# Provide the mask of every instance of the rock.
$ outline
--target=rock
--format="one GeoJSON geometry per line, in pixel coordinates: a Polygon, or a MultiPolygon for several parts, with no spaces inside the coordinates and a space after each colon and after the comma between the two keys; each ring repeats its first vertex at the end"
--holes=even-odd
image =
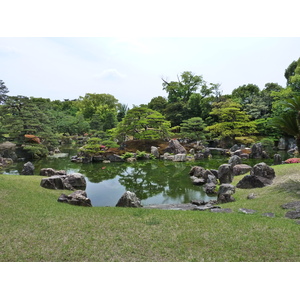
{"type": "Polygon", "coordinates": [[[206,170],[203,167],[199,166],[195,166],[193,167],[192,167],[189,173],[190,176],[194,176],[198,178],[203,178],[204,174],[206,170]]]}
{"type": "Polygon", "coordinates": [[[186,160],[186,156],[187,158],[186,154],[177,154],[175,155],[174,156],[174,157],[173,161],[176,162],[185,162],[186,160]]]}
{"type": "Polygon", "coordinates": [[[13,160],[13,161],[17,161],[18,158],[15,151],[16,151],[16,144],[7,141],[0,144],[0,156],[4,158],[9,158],[13,160]]]}
{"type": "Polygon", "coordinates": [[[285,214],[286,219],[287,218],[294,219],[300,219],[300,209],[297,210],[289,211],[285,214]]]}
{"type": "Polygon", "coordinates": [[[273,168],[269,167],[266,163],[262,162],[257,164],[251,169],[250,175],[258,176],[261,177],[266,178],[272,180],[275,178],[275,172],[273,168]]]}
{"type": "Polygon", "coordinates": [[[65,188],[70,190],[77,189],[85,189],[86,187],[86,181],[84,176],[80,173],[71,173],[73,174],[66,175],[63,181],[65,188]]]}
{"type": "Polygon", "coordinates": [[[85,189],[86,187],[86,181],[83,175],[79,173],[72,173],[74,174],[64,175],[55,175],[47,178],[43,178],[41,181],[40,186],[45,188],[52,189],[69,189],[67,190],[85,189]]]}
{"type": "Polygon", "coordinates": [[[63,181],[63,179],[67,176],[62,176],[56,175],[46,178],[42,179],[40,185],[41,187],[49,189],[65,189],[65,187],[63,181]]]}
{"type": "Polygon", "coordinates": [[[166,152],[168,152],[176,154],[186,154],[187,152],[185,148],[181,145],[177,139],[173,139],[169,141],[169,144],[167,150],[166,148],[166,152]]]}
{"type": "Polygon", "coordinates": [[[197,185],[201,185],[205,184],[205,182],[204,178],[200,178],[193,176],[189,177],[191,178],[192,184],[197,185]]]}
{"type": "Polygon", "coordinates": [[[240,149],[240,147],[236,144],[229,149],[231,150],[229,151],[234,152],[240,149]]]}
{"type": "Polygon", "coordinates": [[[262,152],[263,152],[262,144],[261,143],[257,143],[252,146],[251,151],[250,158],[262,158],[263,154],[262,152]]]}
{"type": "Polygon", "coordinates": [[[256,195],[254,193],[250,193],[247,197],[247,199],[255,199],[256,197],[256,195]]]}
{"type": "Polygon", "coordinates": [[[190,149],[189,153],[194,156],[195,154],[195,149],[193,148],[191,149],[190,149]]]}
{"type": "Polygon", "coordinates": [[[232,196],[235,192],[235,188],[233,185],[229,184],[221,184],[218,191],[217,196],[217,203],[222,203],[233,202],[236,200],[232,196]]]}
{"type": "Polygon", "coordinates": [[[194,158],[196,160],[200,160],[204,159],[204,154],[200,152],[196,152],[198,153],[195,153],[194,158]]]}
{"type": "Polygon", "coordinates": [[[98,156],[93,156],[92,159],[93,162],[101,162],[105,160],[104,156],[102,155],[96,155],[98,156]]]}
{"type": "Polygon", "coordinates": [[[279,140],[277,148],[280,150],[286,150],[287,146],[286,139],[282,137],[279,139],[279,140]]]}
{"type": "Polygon", "coordinates": [[[151,154],[157,158],[159,158],[160,155],[159,154],[158,148],[154,146],[151,146],[151,154]]]}
{"type": "Polygon", "coordinates": [[[108,155],[107,158],[109,160],[112,162],[124,162],[124,160],[121,156],[114,154],[110,154],[112,155],[108,155]]]}
{"type": "Polygon", "coordinates": [[[252,169],[252,167],[246,164],[238,164],[233,166],[233,175],[236,176],[245,174],[251,171],[252,169]]]}
{"type": "Polygon", "coordinates": [[[33,164],[30,162],[26,162],[28,163],[25,163],[21,172],[21,175],[34,175],[34,169],[35,169],[33,164]]]}
{"type": "Polygon", "coordinates": [[[274,165],[278,165],[282,164],[282,159],[280,154],[276,154],[274,155],[274,159],[273,163],[274,165]]]}
{"type": "Polygon", "coordinates": [[[239,211],[246,214],[252,214],[256,213],[256,211],[251,209],[240,208],[239,211]]]}
{"type": "MultiPolygon", "coordinates": [[[[217,185],[218,181],[217,183],[217,178],[211,173],[212,174],[208,174],[206,181],[208,184],[212,183],[216,185],[217,185]]],[[[204,175],[204,179],[206,178],[204,175]]]]}
{"type": "Polygon", "coordinates": [[[207,158],[212,157],[211,153],[209,148],[205,148],[203,154],[204,158],[207,158]]]}
{"type": "Polygon", "coordinates": [[[217,193],[216,188],[216,184],[215,184],[211,182],[212,183],[206,183],[203,187],[204,192],[208,195],[216,195],[217,193]]]}
{"type": "Polygon", "coordinates": [[[126,162],[132,163],[137,161],[137,159],[133,157],[130,157],[126,159],[126,162]]]}
{"type": "Polygon", "coordinates": [[[272,184],[272,180],[270,180],[266,178],[261,177],[252,175],[247,175],[241,179],[236,186],[238,188],[244,189],[261,188],[272,184]]]}
{"type": "Polygon", "coordinates": [[[208,204],[195,207],[193,210],[203,211],[208,210],[212,211],[210,210],[214,209],[220,209],[220,207],[218,206],[213,205],[208,203],[208,204]]]}
{"type": "Polygon", "coordinates": [[[58,170],[58,171],[52,168],[42,168],[40,171],[40,176],[47,176],[62,175],[66,175],[66,171],[64,170],[58,170]]]}
{"type": "Polygon", "coordinates": [[[284,209],[293,209],[300,210],[300,201],[293,201],[295,202],[290,202],[282,205],[280,206],[284,209]]]}
{"type": "Polygon", "coordinates": [[[232,209],[228,208],[223,208],[225,209],[219,208],[214,208],[210,210],[211,212],[216,213],[231,213],[232,211],[232,209]]]}
{"type": "Polygon", "coordinates": [[[206,201],[202,200],[192,200],[191,203],[192,204],[199,206],[201,205],[205,205],[208,203],[206,201]]]}
{"type": "Polygon", "coordinates": [[[116,203],[116,207],[142,207],[141,201],[140,200],[135,194],[135,193],[128,191],[126,191],[119,200],[117,204],[116,203]]]}
{"type": "Polygon", "coordinates": [[[220,182],[220,184],[227,183],[231,183],[233,179],[233,171],[230,164],[223,164],[219,167],[218,172],[218,178],[220,182]]]}
{"type": "Polygon", "coordinates": [[[61,194],[59,198],[58,197],[58,202],[67,203],[72,205],[83,206],[92,207],[91,201],[87,196],[86,192],[81,190],[78,190],[69,195],[61,194]]]}
{"type": "Polygon", "coordinates": [[[212,169],[210,169],[211,173],[218,179],[218,170],[212,169]]]}
{"type": "Polygon", "coordinates": [[[234,155],[229,159],[228,164],[230,164],[232,168],[233,167],[236,165],[237,165],[241,164],[242,160],[238,155],[234,155]]]}
{"type": "Polygon", "coordinates": [[[265,213],[263,214],[261,215],[263,216],[270,217],[274,218],[272,217],[275,217],[275,214],[273,213],[265,213]]]}
{"type": "Polygon", "coordinates": [[[101,163],[107,164],[111,163],[110,160],[103,160],[103,162],[101,163]]]}

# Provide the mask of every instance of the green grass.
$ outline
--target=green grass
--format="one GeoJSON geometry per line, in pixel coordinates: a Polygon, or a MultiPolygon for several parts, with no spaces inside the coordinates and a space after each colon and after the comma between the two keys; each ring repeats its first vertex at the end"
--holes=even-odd
{"type": "MultiPolygon", "coordinates": [[[[237,190],[235,195],[236,201],[222,206],[232,208],[234,213],[217,213],[193,211],[175,211],[135,208],[95,207],[79,207],[56,202],[59,196],[64,191],[50,190],[39,187],[41,176],[24,176],[0,175],[0,218],[1,230],[0,261],[9,261],[35,262],[44,261],[95,261],[196,261],[200,262],[225,261],[300,261],[300,251],[299,242],[300,226],[294,221],[284,217],[286,210],[281,209],[280,205],[290,201],[299,200],[300,184],[296,185],[300,165],[284,165],[274,167],[277,175],[274,185],[262,189],[248,190],[237,190]],[[248,215],[238,212],[238,208],[249,208],[257,210],[256,214],[248,215]],[[275,219],[261,216],[264,212],[275,212],[275,219]],[[245,199],[251,191],[259,196],[251,200],[245,199]]],[[[235,179],[235,184],[241,177],[235,179]]]]}

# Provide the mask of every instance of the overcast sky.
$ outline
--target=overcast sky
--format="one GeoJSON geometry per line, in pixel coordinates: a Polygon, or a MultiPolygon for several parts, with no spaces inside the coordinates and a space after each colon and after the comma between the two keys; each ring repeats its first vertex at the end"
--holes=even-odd
{"type": "Polygon", "coordinates": [[[148,103],[153,97],[166,95],[162,88],[162,77],[168,80],[177,80],[177,76],[186,71],[190,71],[197,75],[202,75],[205,82],[220,83],[224,94],[230,93],[239,86],[250,83],[258,85],[262,89],[267,82],[275,82],[285,87],[284,71],[293,60],[297,60],[300,56],[300,38],[277,37],[263,38],[243,37],[245,38],[230,37],[212,38],[208,37],[186,38],[116,38],[87,38],[47,37],[43,38],[33,37],[29,38],[22,37],[18,38],[0,38],[0,79],[4,81],[9,90],[9,95],[19,95],[50,98],[52,100],[75,99],[88,93],[108,93],[116,97],[120,102],[128,105],[148,103]]]}

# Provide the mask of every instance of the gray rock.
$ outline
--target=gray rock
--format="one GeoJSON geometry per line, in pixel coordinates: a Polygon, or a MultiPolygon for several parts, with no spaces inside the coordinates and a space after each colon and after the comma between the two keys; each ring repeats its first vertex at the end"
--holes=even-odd
{"type": "Polygon", "coordinates": [[[181,145],[177,139],[173,139],[169,141],[169,143],[168,148],[164,151],[176,154],[186,154],[187,152],[185,148],[181,145]]]}
{"type": "Polygon", "coordinates": [[[35,169],[33,164],[30,162],[26,162],[28,163],[25,163],[21,172],[21,175],[34,175],[34,169],[35,169]]]}
{"type": "Polygon", "coordinates": [[[275,217],[275,214],[273,213],[266,213],[262,214],[262,216],[271,217],[271,218],[275,217]]]}
{"type": "Polygon", "coordinates": [[[274,157],[273,165],[274,163],[274,165],[278,165],[282,164],[282,158],[280,154],[275,154],[274,157]]]}
{"type": "Polygon", "coordinates": [[[266,178],[272,180],[275,178],[275,173],[274,169],[267,165],[266,163],[262,162],[257,164],[251,169],[250,175],[253,175],[266,178]]]}
{"type": "Polygon", "coordinates": [[[250,158],[262,158],[263,156],[263,152],[262,154],[263,150],[262,145],[261,143],[257,143],[252,146],[251,151],[250,158]]]}
{"type": "Polygon", "coordinates": [[[208,210],[216,209],[220,209],[220,207],[218,206],[213,205],[209,204],[205,204],[207,205],[203,205],[195,207],[193,210],[203,211],[208,210]]]}
{"type": "Polygon", "coordinates": [[[296,210],[288,211],[285,215],[286,218],[295,219],[300,219],[300,209],[296,210]]]}
{"type": "Polygon", "coordinates": [[[140,200],[135,194],[135,193],[128,191],[126,191],[119,200],[117,204],[116,203],[116,207],[142,207],[141,201],[140,200]]]}
{"type": "Polygon", "coordinates": [[[69,189],[67,190],[85,189],[86,187],[86,181],[83,175],[79,173],[72,173],[74,174],[64,175],[55,175],[47,178],[43,178],[41,181],[40,186],[45,188],[52,189],[69,189]]]}
{"type": "Polygon", "coordinates": [[[158,148],[154,146],[151,146],[151,154],[157,158],[159,158],[160,155],[159,154],[158,148]]]}
{"type": "Polygon", "coordinates": [[[174,156],[174,157],[173,161],[176,162],[185,162],[186,160],[186,156],[187,158],[186,154],[177,154],[175,155],[174,156]]]}
{"type": "Polygon", "coordinates": [[[256,211],[251,209],[240,208],[239,211],[246,214],[252,214],[256,213],[256,211]]]}
{"type": "Polygon", "coordinates": [[[218,191],[217,196],[217,203],[221,203],[234,202],[235,200],[233,196],[232,196],[235,192],[235,186],[234,186],[230,184],[221,184],[218,191]]]}
{"type": "Polygon", "coordinates": [[[194,160],[203,160],[204,158],[204,154],[200,152],[196,152],[198,153],[195,153],[194,158],[194,160]]]}
{"type": "Polygon", "coordinates": [[[300,210],[300,201],[293,201],[295,202],[290,202],[282,205],[280,206],[284,209],[293,209],[300,210]]]}
{"type": "Polygon", "coordinates": [[[86,187],[86,181],[84,176],[80,173],[71,173],[73,174],[69,174],[64,177],[63,181],[65,188],[70,190],[79,189],[85,189],[86,187]]]}
{"type": "Polygon", "coordinates": [[[242,160],[238,155],[234,155],[229,159],[228,164],[229,164],[233,167],[236,165],[241,164],[242,160]]]}
{"type": "Polygon", "coordinates": [[[233,166],[233,175],[236,176],[245,174],[251,171],[252,169],[252,167],[246,164],[238,164],[233,166]]]}
{"type": "Polygon", "coordinates": [[[239,188],[244,189],[261,188],[272,184],[272,180],[270,180],[266,178],[261,177],[252,175],[247,175],[241,179],[237,184],[236,187],[239,188]]]}
{"type": "Polygon", "coordinates": [[[204,176],[205,171],[206,171],[203,167],[199,166],[196,166],[192,167],[189,173],[190,176],[193,176],[199,178],[203,178],[204,176]]]}
{"type": "Polygon", "coordinates": [[[216,184],[212,183],[206,183],[203,187],[204,192],[208,195],[216,195],[217,193],[216,188],[216,184]]]}
{"type": "Polygon", "coordinates": [[[66,171],[64,170],[56,170],[52,168],[42,168],[40,171],[40,176],[47,176],[62,175],[66,175],[66,171]]]}
{"type": "Polygon", "coordinates": [[[61,194],[59,198],[58,197],[58,202],[67,203],[72,205],[83,206],[92,207],[91,201],[87,196],[86,192],[81,190],[78,190],[69,195],[61,194]]]}
{"type": "Polygon", "coordinates": [[[211,212],[216,213],[232,213],[232,209],[228,208],[222,208],[224,209],[220,208],[214,208],[210,210],[211,212]]]}
{"type": "Polygon", "coordinates": [[[107,158],[109,160],[112,162],[124,162],[124,160],[121,156],[114,154],[110,154],[112,155],[108,155],[107,158]]]}
{"type": "Polygon", "coordinates": [[[250,193],[247,197],[247,199],[255,199],[256,198],[256,194],[252,193],[250,193]]]}
{"type": "Polygon", "coordinates": [[[200,178],[193,176],[189,177],[191,178],[192,184],[197,185],[201,185],[205,184],[205,182],[204,178],[200,178]]]}
{"type": "Polygon", "coordinates": [[[218,178],[221,184],[231,183],[233,180],[233,171],[230,164],[223,164],[219,167],[218,172],[218,178]]]}

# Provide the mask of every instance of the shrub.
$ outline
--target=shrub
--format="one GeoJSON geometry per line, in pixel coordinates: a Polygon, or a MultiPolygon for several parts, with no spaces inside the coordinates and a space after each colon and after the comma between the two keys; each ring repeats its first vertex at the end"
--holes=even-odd
{"type": "Polygon", "coordinates": [[[285,163],[300,163],[300,158],[291,158],[286,160],[285,159],[285,163]]]}

